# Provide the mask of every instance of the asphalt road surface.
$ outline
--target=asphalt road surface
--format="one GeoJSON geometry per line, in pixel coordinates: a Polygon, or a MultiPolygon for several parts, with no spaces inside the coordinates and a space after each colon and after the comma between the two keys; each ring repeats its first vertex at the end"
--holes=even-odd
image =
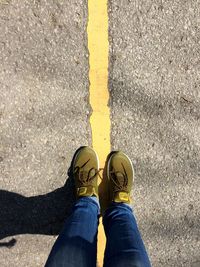
{"type": "MultiPolygon", "coordinates": [[[[200,267],[200,101],[200,0],[110,0],[109,5],[109,40],[110,44],[109,67],[109,80],[111,123],[111,141],[112,149],[120,149],[127,153],[133,162],[136,173],[134,188],[134,209],[143,238],[151,259],[153,266],[200,267]]],[[[83,0],[0,0],[0,240],[0,266],[5,267],[11,266],[30,267],[43,266],[56,237],[73,202],[70,183],[67,179],[67,170],[75,150],[82,145],[92,145],[90,123],[91,108],[89,102],[88,58],[87,37],[87,1],[83,0]]]]}

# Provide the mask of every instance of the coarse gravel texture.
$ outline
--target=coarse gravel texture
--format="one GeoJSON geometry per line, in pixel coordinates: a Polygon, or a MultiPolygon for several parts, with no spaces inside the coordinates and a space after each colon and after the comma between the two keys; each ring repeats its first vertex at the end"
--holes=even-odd
{"type": "Polygon", "coordinates": [[[183,1],[117,0],[110,0],[109,5],[109,12],[110,54],[109,79],[112,132],[112,149],[120,149],[127,153],[133,161],[136,172],[134,192],[134,208],[139,225],[152,262],[152,266],[174,266],[178,267],[185,266],[191,267],[200,266],[200,171],[200,63],[200,1],[183,1]]]}
{"type": "Polygon", "coordinates": [[[33,1],[23,0],[0,0],[0,122],[0,257],[0,266],[4,267],[9,266],[43,266],[46,260],[52,245],[72,202],[72,198],[66,178],[71,159],[76,149],[82,145],[91,145],[91,131],[89,125],[90,106],[88,102],[89,96],[87,35],[86,31],[87,19],[87,8],[86,1],[38,0],[33,1]]]}
{"type": "MultiPolygon", "coordinates": [[[[111,133],[112,149],[121,149],[132,159],[136,172],[134,188],[134,209],[144,241],[149,253],[153,266],[200,267],[200,243],[199,238],[200,212],[200,189],[199,185],[200,169],[200,31],[200,1],[162,0],[109,0],[109,40],[110,44],[109,69],[109,80],[111,119],[112,126],[111,133]]],[[[70,181],[66,179],[71,159],[76,149],[81,145],[91,145],[91,132],[89,121],[91,110],[89,103],[88,56],[86,28],[87,20],[87,1],[41,0],[0,0],[0,163],[0,266],[43,266],[56,237],[71,206],[73,200],[70,181]]]]}

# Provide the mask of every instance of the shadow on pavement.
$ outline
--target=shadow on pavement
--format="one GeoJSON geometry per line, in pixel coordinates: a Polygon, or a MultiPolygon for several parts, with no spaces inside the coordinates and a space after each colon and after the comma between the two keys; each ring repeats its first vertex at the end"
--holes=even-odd
{"type": "MultiPolygon", "coordinates": [[[[70,213],[72,207],[75,201],[74,186],[71,170],[71,166],[75,155],[81,147],[75,151],[75,153],[68,171],[68,178],[64,186],[44,195],[40,195],[31,197],[26,197],[16,193],[3,190],[0,190],[0,240],[6,237],[12,236],[20,234],[32,234],[55,235],[59,234],[60,231],[66,218],[70,213]]],[[[9,242],[0,242],[0,247],[13,247],[16,243],[16,239],[12,238],[9,242]]]]}
{"type": "MultiPolygon", "coordinates": [[[[10,236],[21,234],[34,234],[57,235],[61,228],[66,217],[69,213],[71,209],[72,205],[74,201],[73,184],[70,178],[69,178],[64,186],[44,195],[35,196],[31,197],[25,197],[21,195],[16,193],[3,190],[0,190],[0,212],[1,210],[0,223],[1,226],[0,231],[0,239],[10,236]]],[[[0,242],[0,247],[4,246],[11,247],[15,245],[16,241],[15,239],[11,239],[10,241],[6,242],[0,242]]]]}

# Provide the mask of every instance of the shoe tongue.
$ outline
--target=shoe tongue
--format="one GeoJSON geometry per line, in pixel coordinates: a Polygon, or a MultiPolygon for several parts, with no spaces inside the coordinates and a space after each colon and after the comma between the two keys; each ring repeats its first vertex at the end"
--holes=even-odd
{"type": "Polygon", "coordinates": [[[124,179],[124,175],[120,172],[118,172],[115,174],[117,178],[122,179],[124,179]]]}
{"type": "Polygon", "coordinates": [[[95,174],[95,169],[90,170],[92,171],[86,170],[81,170],[80,172],[81,178],[82,176],[85,181],[88,177],[89,175],[89,178],[93,177],[95,174]]]}
{"type": "Polygon", "coordinates": [[[89,172],[89,176],[90,178],[94,176],[95,174],[95,169],[93,169],[89,172]]]}
{"type": "Polygon", "coordinates": [[[120,172],[116,172],[115,175],[117,180],[120,185],[123,185],[124,183],[124,179],[125,179],[123,174],[120,172]]]}

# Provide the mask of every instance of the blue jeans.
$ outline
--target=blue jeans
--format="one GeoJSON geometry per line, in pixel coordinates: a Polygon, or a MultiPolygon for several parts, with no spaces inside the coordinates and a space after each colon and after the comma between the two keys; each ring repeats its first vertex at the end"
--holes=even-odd
{"type": "MultiPolygon", "coordinates": [[[[66,221],[63,229],[56,241],[47,260],[45,267],[96,267],[97,257],[97,232],[99,220],[99,204],[96,197],[81,197],[76,203],[71,214],[66,221]]],[[[140,234],[137,225],[132,209],[127,205],[122,203],[115,203],[113,202],[109,208],[104,212],[103,221],[104,227],[107,240],[104,258],[104,267],[151,267],[150,262],[140,234]]]]}

